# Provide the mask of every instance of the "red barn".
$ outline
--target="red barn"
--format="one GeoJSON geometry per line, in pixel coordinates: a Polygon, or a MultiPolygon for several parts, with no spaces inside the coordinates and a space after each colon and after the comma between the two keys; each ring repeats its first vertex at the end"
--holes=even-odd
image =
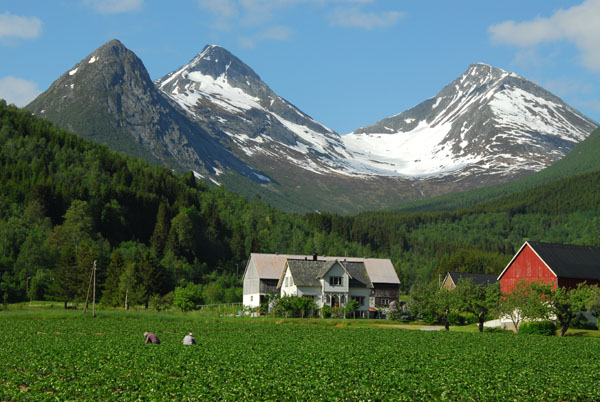
{"type": "Polygon", "coordinates": [[[574,288],[578,283],[585,282],[589,284],[600,284],[600,248],[584,246],[534,242],[529,241],[524,243],[517,253],[498,277],[503,293],[510,293],[514,287],[516,283],[524,279],[528,282],[540,282],[553,284],[553,288],[559,287],[574,288]]]}

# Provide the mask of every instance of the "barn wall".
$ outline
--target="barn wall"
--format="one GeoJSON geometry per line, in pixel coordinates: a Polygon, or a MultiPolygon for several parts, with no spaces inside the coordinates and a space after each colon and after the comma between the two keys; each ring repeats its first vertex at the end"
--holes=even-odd
{"type": "Polygon", "coordinates": [[[260,283],[256,267],[252,259],[248,264],[243,280],[243,295],[258,294],[259,292],[259,283],[260,283]]]}
{"type": "Polygon", "coordinates": [[[515,259],[510,266],[505,272],[500,281],[501,289],[503,293],[510,293],[516,284],[523,279],[529,282],[540,282],[553,284],[554,289],[557,285],[557,278],[533,251],[529,245],[526,245],[521,252],[515,259]]]}

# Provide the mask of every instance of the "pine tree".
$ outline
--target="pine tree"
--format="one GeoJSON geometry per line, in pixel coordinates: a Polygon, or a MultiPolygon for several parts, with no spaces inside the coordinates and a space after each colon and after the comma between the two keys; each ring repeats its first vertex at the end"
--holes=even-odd
{"type": "Polygon", "coordinates": [[[102,303],[111,306],[115,307],[121,304],[121,300],[119,296],[119,284],[120,278],[123,273],[125,264],[120,250],[118,249],[112,253],[109,265],[108,264],[106,279],[104,285],[104,290],[102,296],[102,303]]]}
{"type": "Polygon", "coordinates": [[[158,212],[156,218],[154,230],[150,242],[152,247],[160,258],[164,255],[164,249],[166,245],[169,233],[170,227],[170,220],[168,214],[168,207],[165,202],[161,202],[159,206],[158,212]]]}

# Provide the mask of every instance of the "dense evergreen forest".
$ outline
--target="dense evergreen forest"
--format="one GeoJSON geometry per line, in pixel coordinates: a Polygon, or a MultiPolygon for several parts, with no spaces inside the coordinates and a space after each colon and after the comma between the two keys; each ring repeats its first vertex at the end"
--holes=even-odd
{"type": "Polygon", "coordinates": [[[257,200],[249,200],[219,187],[210,187],[196,180],[191,172],[181,175],[117,153],[57,128],[47,121],[0,101],[0,294],[5,302],[45,298],[67,302],[85,299],[92,263],[97,260],[97,272],[102,304],[122,307],[126,296],[130,304],[159,303],[176,288],[194,285],[200,292],[204,304],[241,301],[241,278],[250,252],[309,254],[391,258],[406,291],[415,283],[429,280],[448,271],[499,273],[525,239],[600,246],[600,172],[594,172],[546,184],[527,191],[454,212],[417,213],[367,212],[352,216],[323,213],[296,214],[284,213],[257,200]]]}

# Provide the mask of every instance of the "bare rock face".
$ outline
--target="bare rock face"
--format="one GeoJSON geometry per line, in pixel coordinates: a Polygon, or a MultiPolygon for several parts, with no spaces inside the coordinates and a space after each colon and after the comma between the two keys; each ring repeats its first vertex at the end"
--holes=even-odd
{"type": "Polygon", "coordinates": [[[153,162],[167,165],[180,170],[193,170],[202,175],[214,173],[216,169],[223,169],[228,167],[248,175],[252,170],[234,156],[204,129],[192,121],[171,101],[156,89],[141,60],[117,40],[111,40],[87,56],[53,83],[51,87],[26,107],[36,115],[47,118],[64,128],[73,131],[82,136],[107,145],[116,150],[127,152],[153,162]]]}

